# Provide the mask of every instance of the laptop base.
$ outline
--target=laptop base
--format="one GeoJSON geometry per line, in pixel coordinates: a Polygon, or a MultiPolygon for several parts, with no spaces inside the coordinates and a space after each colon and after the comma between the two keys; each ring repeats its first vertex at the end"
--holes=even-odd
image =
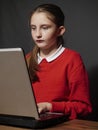
{"type": "Polygon", "coordinates": [[[41,128],[45,128],[57,125],[57,124],[62,123],[68,120],[68,116],[67,118],[66,115],[58,117],[58,118],[49,119],[45,120],[36,120],[35,118],[29,117],[16,116],[4,115],[0,115],[0,125],[4,125],[17,127],[28,128],[38,129],[41,128]]]}

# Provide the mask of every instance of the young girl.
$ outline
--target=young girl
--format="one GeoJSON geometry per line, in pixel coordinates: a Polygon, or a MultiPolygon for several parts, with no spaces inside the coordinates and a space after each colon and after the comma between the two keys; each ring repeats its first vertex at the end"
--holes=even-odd
{"type": "Polygon", "coordinates": [[[60,8],[58,6],[51,4],[42,4],[44,5],[40,5],[36,8],[35,8],[31,14],[30,20],[31,34],[33,39],[35,43],[35,45],[32,51],[27,56],[27,61],[32,82],[32,86],[34,90],[37,103],[39,112],[51,111],[52,112],[62,112],[65,114],[69,114],[69,119],[74,119],[87,114],[91,112],[91,104],[89,98],[89,85],[87,73],[86,71],[80,55],[76,52],[70,49],[63,46],[64,42],[63,39],[63,35],[66,29],[65,30],[64,23],[64,15],[60,8]]]}

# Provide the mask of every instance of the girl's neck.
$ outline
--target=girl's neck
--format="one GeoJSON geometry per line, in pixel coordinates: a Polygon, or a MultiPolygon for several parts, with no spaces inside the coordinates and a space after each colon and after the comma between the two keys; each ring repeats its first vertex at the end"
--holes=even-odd
{"type": "Polygon", "coordinates": [[[52,47],[48,49],[40,49],[40,50],[39,54],[41,58],[45,58],[50,56],[51,55],[55,52],[56,52],[56,51],[58,48],[58,46],[54,46],[56,47],[52,47]]]}

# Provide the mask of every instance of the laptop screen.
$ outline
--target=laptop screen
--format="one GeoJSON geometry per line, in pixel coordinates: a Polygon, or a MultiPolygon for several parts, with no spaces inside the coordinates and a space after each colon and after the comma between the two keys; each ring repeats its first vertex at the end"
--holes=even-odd
{"type": "Polygon", "coordinates": [[[0,114],[15,115],[31,117],[35,117],[37,120],[39,117],[37,110],[36,102],[35,100],[34,93],[32,90],[31,83],[30,81],[28,72],[26,64],[25,59],[23,52],[21,48],[10,48],[6,49],[0,49],[0,114]]]}

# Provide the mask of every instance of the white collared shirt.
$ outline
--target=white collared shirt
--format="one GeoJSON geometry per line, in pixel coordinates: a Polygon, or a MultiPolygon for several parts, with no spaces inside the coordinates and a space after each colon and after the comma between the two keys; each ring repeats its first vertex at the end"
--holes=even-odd
{"type": "Polygon", "coordinates": [[[38,64],[40,64],[40,62],[44,59],[46,59],[48,63],[49,62],[50,62],[54,60],[61,54],[62,54],[65,49],[61,44],[60,47],[55,51],[57,52],[55,52],[50,56],[45,58],[41,58],[38,52],[38,55],[37,53],[38,59],[38,64]]]}

